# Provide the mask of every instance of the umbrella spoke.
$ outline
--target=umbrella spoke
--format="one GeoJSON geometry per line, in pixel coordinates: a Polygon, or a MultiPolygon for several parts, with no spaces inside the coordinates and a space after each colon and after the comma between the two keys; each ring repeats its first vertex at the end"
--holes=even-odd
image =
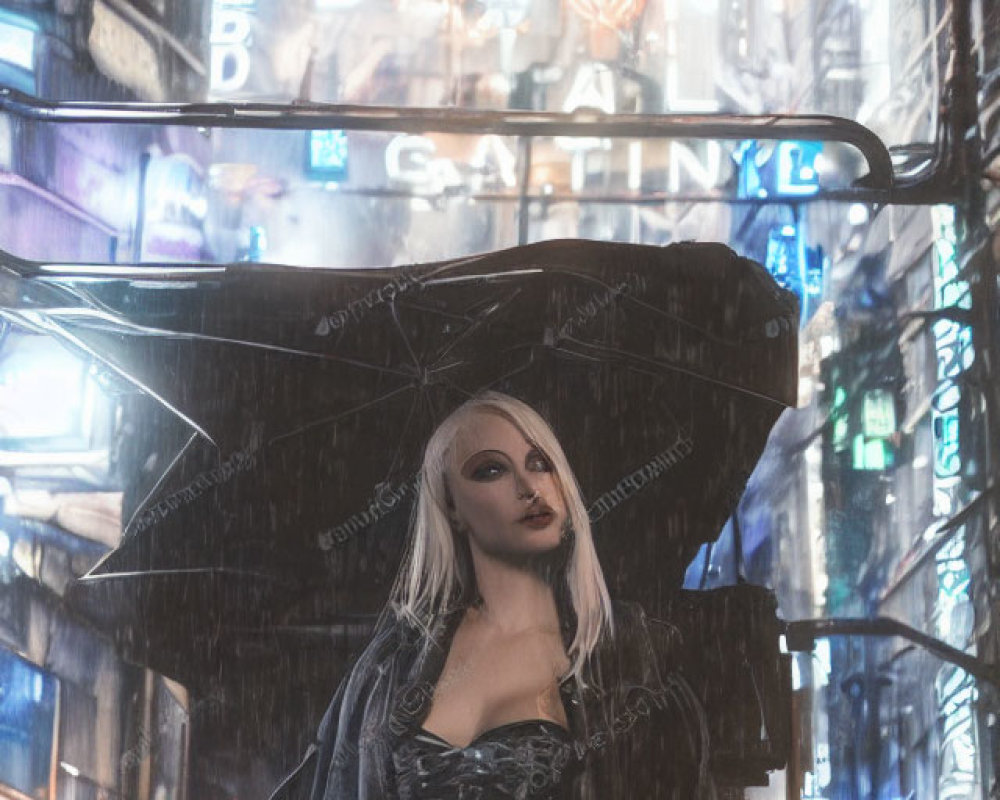
{"type": "Polygon", "coordinates": [[[761,337],[753,337],[745,331],[740,331],[735,338],[727,338],[712,333],[706,328],[690,320],[659,308],[637,298],[627,296],[628,300],[650,312],[657,317],[669,320],[687,329],[695,334],[700,338],[710,342],[732,348],[739,348],[761,337]]]}
{"type": "Polygon", "coordinates": [[[459,367],[467,366],[472,362],[469,360],[459,360],[432,369],[428,369],[426,375],[427,373],[428,378],[434,377],[435,381],[442,380],[439,376],[443,375],[446,372],[459,367]]]}
{"type": "Polygon", "coordinates": [[[437,355],[436,360],[441,361],[457,345],[479,331],[496,312],[509,306],[512,301],[522,293],[522,289],[517,289],[506,298],[493,303],[484,311],[479,312],[475,319],[471,320],[465,319],[471,323],[468,328],[452,340],[448,347],[437,355]]]}
{"type": "Polygon", "coordinates": [[[220,575],[234,575],[244,578],[254,578],[270,583],[281,583],[285,581],[267,572],[237,568],[211,566],[207,567],[163,569],[151,569],[132,571],[119,571],[85,575],[78,579],[80,583],[91,584],[138,578],[160,578],[207,575],[213,576],[220,575]]]}
{"type": "MultiPolygon", "coordinates": [[[[473,396],[474,392],[463,388],[446,376],[443,375],[438,379],[440,383],[445,384],[450,387],[459,395],[465,399],[473,396]]],[[[458,362],[453,366],[460,366],[465,362],[458,362]]]]}
{"type": "Polygon", "coordinates": [[[172,403],[155,390],[101,353],[98,349],[72,333],[64,327],[41,315],[41,312],[24,312],[25,317],[31,322],[31,327],[50,334],[67,342],[76,350],[84,353],[96,361],[103,363],[122,378],[152,398],[181,419],[216,447],[216,440],[190,415],[172,403]]]}
{"type": "Polygon", "coordinates": [[[410,406],[405,423],[396,448],[395,453],[385,477],[387,477],[392,474],[398,464],[402,462],[403,445],[406,440],[406,435],[409,431],[414,414],[424,393],[421,391],[415,393],[413,401],[410,406]]]}
{"type": "Polygon", "coordinates": [[[407,333],[399,321],[397,306],[393,302],[390,307],[392,319],[395,327],[407,349],[410,356],[414,371],[419,374],[421,370],[421,365],[420,360],[410,342],[407,333]]]}
{"type": "Polygon", "coordinates": [[[602,355],[615,357],[600,359],[608,362],[621,363],[627,368],[630,361],[636,361],[678,373],[684,374],[703,382],[726,388],[739,394],[743,394],[759,398],[781,406],[788,405],[785,401],[757,391],[738,383],[705,375],[689,368],[639,355],[616,348],[595,345],[578,340],[573,340],[578,344],[598,351],[602,355]]]}
{"type": "MultiPolygon", "coordinates": [[[[349,365],[363,369],[391,375],[404,376],[410,373],[355,359],[328,353],[323,353],[264,342],[216,335],[151,327],[126,320],[112,319],[108,328],[96,328],[96,326],[77,323],[77,327],[96,329],[121,334],[126,333],[160,339],[200,342],[210,342],[262,350],[349,365]]],[[[99,320],[104,318],[104,313],[83,309],[56,309],[46,312],[46,316],[56,316],[93,317],[99,320]]]]}
{"type": "Polygon", "coordinates": [[[151,505],[151,499],[156,494],[167,478],[173,471],[176,466],[180,463],[183,456],[198,437],[198,433],[192,433],[186,442],[180,449],[167,467],[159,477],[156,482],[141,500],[137,503],[134,511],[127,523],[123,528],[123,532],[128,530],[138,515],[151,505]]]}
{"type": "Polygon", "coordinates": [[[531,361],[521,366],[499,376],[489,384],[490,386],[494,386],[506,384],[515,376],[525,372],[532,367],[531,361]]]}
{"type": "Polygon", "coordinates": [[[271,445],[302,433],[308,430],[333,423],[339,420],[380,404],[398,394],[418,387],[419,383],[415,381],[409,385],[406,385],[366,402],[362,403],[342,412],[312,420],[294,429],[285,432],[270,439],[267,444],[271,445]]]}

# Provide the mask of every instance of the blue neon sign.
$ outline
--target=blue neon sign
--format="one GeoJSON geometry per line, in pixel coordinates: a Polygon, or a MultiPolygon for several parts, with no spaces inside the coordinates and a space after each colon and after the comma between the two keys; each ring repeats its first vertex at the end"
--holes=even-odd
{"type": "Polygon", "coordinates": [[[771,148],[763,147],[758,140],[745,140],[739,145],[733,156],[739,165],[739,179],[737,193],[739,197],[754,198],[766,198],[772,196],[808,196],[817,193],[820,187],[820,179],[817,161],[823,150],[823,142],[789,140],[778,142],[771,148]]]}

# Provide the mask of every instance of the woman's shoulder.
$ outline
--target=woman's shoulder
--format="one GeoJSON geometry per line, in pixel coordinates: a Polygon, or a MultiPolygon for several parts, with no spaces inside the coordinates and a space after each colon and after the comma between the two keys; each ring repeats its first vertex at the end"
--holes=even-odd
{"type": "Polygon", "coordinates": [[[393,656],[411,637],[410,626],[393,613],[382,613],[376,622],[367,642],[354,661],[347,678],[353,677],[355,681],[368,677],[378,670],[376,669],[393,656]]]}
{"type": "Polygon", "coordinates": [[[377,620],[369,641],[356,662],[356,666],[364,668],[376,666],[396,656],[412,654],[432,642],[442,643],[447,629],[457,610],[443,612],[427,621],[422,621],[404,612],[396,603],[389,603],[377,620]]]}

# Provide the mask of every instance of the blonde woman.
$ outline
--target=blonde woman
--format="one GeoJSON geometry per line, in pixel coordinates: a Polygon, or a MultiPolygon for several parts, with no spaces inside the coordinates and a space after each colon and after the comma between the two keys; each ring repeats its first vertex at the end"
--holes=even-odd
{"type": "Polygon", "coordinates": [[[394,798],[673,798],[689,800],[715,794],[707,772],[707,736],[702,708],[673,664],[678,640],[669,624],[648,619],[639,605],[610,598],[593,543],[588,515],[577,482],[553,430],[533,408],[508,395],[486,390],[467,401],[439,425],[426,444],[419,491],[407,553],[372,640],[338,688],[304,760],[271,797],[309,796],[312,800],[394,798]]]}

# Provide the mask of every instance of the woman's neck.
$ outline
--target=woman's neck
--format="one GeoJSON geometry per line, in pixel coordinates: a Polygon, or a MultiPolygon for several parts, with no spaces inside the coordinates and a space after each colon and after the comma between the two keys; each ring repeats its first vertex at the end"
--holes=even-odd
{"type": "Polygon", "coordinates": [[[481,602],[470,609],[471,619],[506,636],[531,630],[559,631],[560,623],[553,588],[536,571],[474,554],[474,560],[477,586],[481,602]]]}

